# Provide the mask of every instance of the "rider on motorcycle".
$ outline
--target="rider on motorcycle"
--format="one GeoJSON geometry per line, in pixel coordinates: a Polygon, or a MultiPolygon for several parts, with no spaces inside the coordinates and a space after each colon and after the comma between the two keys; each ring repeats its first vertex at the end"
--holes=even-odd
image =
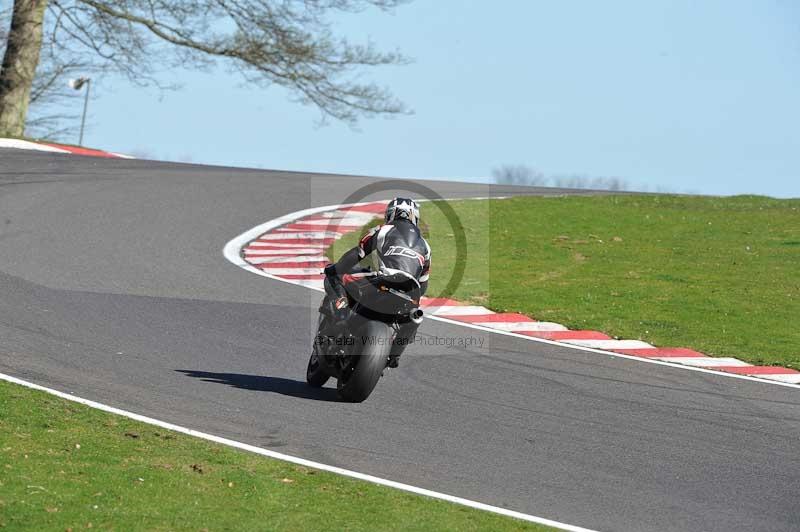
{"type": "MultiPolygon", "coordinates": [[[[349,311],[349,300],[344,286],[358,275],[368,275],[367,271],[354,270],[361,260],[374,252],[379,270],[402,274],[414,279],[420,284],[420,296],[424,294],[427,288],[429,275],[431,251],[429,246],[419,230],[419,207],[415,200],[397,197],[386,206],[385,223],[374,228],[362,237],[358,245],[344,254],[337,263],[328,265],[325,269],[325,293],[334,301],[335,317],[337,322],[347,318],[349,311]]],[[[401,325],[391,350],[389,367],[397,367],[399,358],[408,343],[413,343],[419,321],[409,320],[401,325]]]]}

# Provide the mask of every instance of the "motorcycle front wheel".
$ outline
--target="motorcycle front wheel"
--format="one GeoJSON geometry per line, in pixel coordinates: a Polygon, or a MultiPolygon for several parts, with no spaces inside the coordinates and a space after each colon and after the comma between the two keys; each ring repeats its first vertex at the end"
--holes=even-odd
{"type": "Polygon", "coordinates": [[[320,338],[320,332],[323,326],[324,320],[323,316],[321,315],[319,320],[317,336],[315,338],[314,344],[312,347],[312,352],[307,366],[306,379],[308,385],[317,388],[321,387],[329,380],[330,376],[325,369],[319,359],[319,354],[320,348],[319,344],[320,338]]]}
{"type": "Polygon", "coordinates": [[[316,388],[320,388],[328,381],[330,377],[319,362],[317,354],[314,352],[311,356],[308,363],[306,377],[307,384],[316,388]]]}

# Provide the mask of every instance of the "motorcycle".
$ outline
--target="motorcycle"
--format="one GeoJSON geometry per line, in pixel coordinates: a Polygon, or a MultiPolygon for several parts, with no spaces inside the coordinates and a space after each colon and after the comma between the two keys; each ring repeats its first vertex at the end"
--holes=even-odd
{"type": "Polygon", "coordinates": [[[379,271],[361,270],[342,277],[343,285],[348,296],[349,312],[344,320],[336,321],[335,301],[326,294],[320,307],[318,328],[307,368],[306,379],[310,386],[320,388],[332,377],[337,378],[337,392],[340,399],[350,402],[362,402],[371,394],[390,362],[390,353],[401,325],[410,321],[420,324],[424,312],[419,308],[420,284],[416,279],[400,271],[379,271]]]}

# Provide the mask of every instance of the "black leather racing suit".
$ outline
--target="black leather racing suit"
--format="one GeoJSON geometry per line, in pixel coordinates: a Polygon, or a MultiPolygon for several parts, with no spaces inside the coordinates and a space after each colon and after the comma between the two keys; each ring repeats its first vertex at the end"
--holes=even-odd
{"type": "MultiPolygon", "coordinates": [[[[362,259],[374,252],[379,268],[402,271],[412,276],[420,283],[422,296],[427,290],[431,258],[430,248],[417,226],[405,219],[399,219],[389,223],[375,227],[362,237],[358,245],[345,253],[335,265],[330,265],[325,269],[326,277],[325,289],[329,296],[335,299],[346,295],[341,280],[343,275],[351,273],[362,259]]],[[[402,353],[408,343],[413,343],[418,324],[410,321],[401,325],[390,356],[395,359],[402,353]]]]}

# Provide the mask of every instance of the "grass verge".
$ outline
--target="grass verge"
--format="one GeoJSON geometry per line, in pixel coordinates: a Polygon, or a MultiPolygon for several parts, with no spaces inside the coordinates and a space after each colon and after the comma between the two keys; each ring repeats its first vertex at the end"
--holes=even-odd
{"type": "MultiPolygon", "coordinates": [[[[690,347],[710,355],[736,357],[755,364],[781,365],[800,369],[800,329],[795,327],[800,311],[800,200],[782,200],[751,196],[721,198],[703,197],[626,195],[585,197],[539,197],[449,202],[464,226],[468,250],[464,277],[453,296],[462,301],[484,305],[496,311],[512,311],[563,324],[572,329],[599,330],[621,338],[640,339],[658,346],[690,347]]],[[[430,295],[436,295],[445,285],[456,261],[455,233],[438,207],[425,203],[421,209],[433,255],[430,295]]],[[[349,235],[330,251],[333,256],[356,242],[357,235],[349,235]]]]}
{"type": "Polygon", "coordinates": [[[126,530],[361,530],[401,529],[516,530],[544,531],[553,529],[348,478],[250,454],[99,411],[37,391],[0,381],[0,528],[39,530],[74,530],[90,528],[126,530]]]}

